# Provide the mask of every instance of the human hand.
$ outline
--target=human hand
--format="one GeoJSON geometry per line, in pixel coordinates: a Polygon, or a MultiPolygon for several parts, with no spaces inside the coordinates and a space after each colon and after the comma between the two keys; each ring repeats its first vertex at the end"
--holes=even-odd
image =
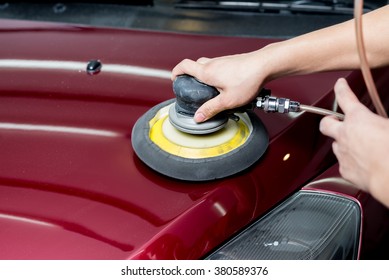
{"type": "Polygon", "coordinates": [[[202,122],[207,120],[214,116],[218,113],[225,110],[235,108],[246,104],[256,97],[262,84],[263,84],[265,75],[261,72],[261,68],[256,57],[256,52],[248,53],[221,57],[211,59],[202,57],[196,61],[186,59],[177,64],[172,71],[172,81],[179,75],[186,74],[193,76],[200,81],[216,88],[221,94],[203,104],[196,112],[194,118],[195,122],[202,122]]]}
{"type": "Polygon", "coordinates": [[[345,79],[339,79],[336,83],[334,88],[337,100],[345,115],[344,121],[340,121],[333,117],[328,116],[322,119],[320,126],[320,130],[323,134],[334,138],[333,151],[339,162],[339,171],[342,176],[354,184],[359,188],[370,193],[377,199],[389,207],[389,145],[389,120],[372,113],[370,110],[360,103],[348,85],[345,79]]]}

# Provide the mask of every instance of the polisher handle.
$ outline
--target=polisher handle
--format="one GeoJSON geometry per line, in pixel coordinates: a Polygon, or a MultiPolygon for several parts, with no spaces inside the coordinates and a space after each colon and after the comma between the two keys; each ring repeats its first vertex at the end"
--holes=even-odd
{"type": "Polygon", "coordinates": [[[186,115],[193,116],[197,110],[202,104],[218,95],[219,91],[214,87],[206,84],[198,80],[192,76],[184,74],[184,75],[177,76],[173,83],[173,90],[176,96],[176,108],[177,112],[182,113],[186,115]]]}
{"type": "MultiPolygon", "coordinates": [[[[219,94],[219,91],[214,87],[206,84],[198,80],[194,77],[186,74],[182,74],[184,75],[177,76],[173,83],[173,90],[176,96],[176,109],[179,113],[191,116],[193,116],[199,107],[207,101],[213,98],[219,94]]],[[[243,112],[249,110],[255,110],[257,101],[256,99],[251,102],[243,106],[226,111],[225,113],[243,112]]],[[[263,88],[258,92],[258,97],[270,96],[271,92],[270,89],[263,88]]]]}

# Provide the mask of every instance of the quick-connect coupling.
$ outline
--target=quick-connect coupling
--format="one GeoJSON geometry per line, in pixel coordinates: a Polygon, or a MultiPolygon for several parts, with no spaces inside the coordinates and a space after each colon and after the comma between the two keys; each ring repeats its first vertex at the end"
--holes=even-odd
{"type": "Polygon", "coordinates": [[[300,110],[300,103],[296,101],[291,101],[290,99],[286,98],[279,98],[271,96],[265,96],[263,97],[259,97],[257,98],[256,107],[262,109],[266,112],[276,112],[280,113],[299,112],[300,110]]]}

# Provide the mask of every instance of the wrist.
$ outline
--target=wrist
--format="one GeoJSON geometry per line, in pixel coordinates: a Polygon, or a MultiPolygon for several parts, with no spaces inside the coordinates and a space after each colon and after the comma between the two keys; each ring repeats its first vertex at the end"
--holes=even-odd
{"type": "Polygon", "coordinates": [[[304,73],[303,65],[300,65],[299,52],[292,49],[296,47],[288,41],[281,41],[279,42],[272,43],[262,48],[255,52],[257,57],[256,61],[262,66],[258,70],[264,79],[265,82],[269,82],[276,79],[287,76],[304,73]]]}
{"type": "Polygon", "coordinates": [[[276,52],[278,43],[272,43],[260,49],[252,52],[253,58],[251,61],[255,64],[253,69],[257,69],[256,70],[255,76],[260,78],[265,83],[269,82],[277,78],[283,76],[278,72],[282,71],[279,68],[277,61],[277,57],[276,52]]]}

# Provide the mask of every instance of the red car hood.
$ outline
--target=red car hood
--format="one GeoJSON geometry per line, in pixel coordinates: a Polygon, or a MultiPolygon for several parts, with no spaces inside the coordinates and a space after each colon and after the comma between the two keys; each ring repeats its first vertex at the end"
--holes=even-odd
{"type": "MultiPolygon", "coordinates": [[[[304,114],[292,116],[258,113],[269,133],[270,145],[266,153],[256,165],[244,172],[226,179],[199,183],[184,182],[163,176],[151,170],[136,157],[131,145],[131,131],[136,120],[154,105],[174,97],[171,89],[170,70],[183,58],[211,57],[255,50],[272,41],[255,38],[231,38],[93,28],[69,25],[2,20],[0,26],[0,163],[0,259],[178,259],[199,258],[307,182],[333,163],[330,141],[318,132],[319,116],[304,114]],[[103,65],[100,74],[88,75],[85,70],[90,59],[99,59],[103,65]],[[289,160],[283,157],[289,153],[289,160]]],[[[329,73],[284,79],[268,84],[275,96],[289,97],[307,104],[316,104],[329,108],[333,105],[332,87],[337,77],[346,73],[329,73]]]]}

